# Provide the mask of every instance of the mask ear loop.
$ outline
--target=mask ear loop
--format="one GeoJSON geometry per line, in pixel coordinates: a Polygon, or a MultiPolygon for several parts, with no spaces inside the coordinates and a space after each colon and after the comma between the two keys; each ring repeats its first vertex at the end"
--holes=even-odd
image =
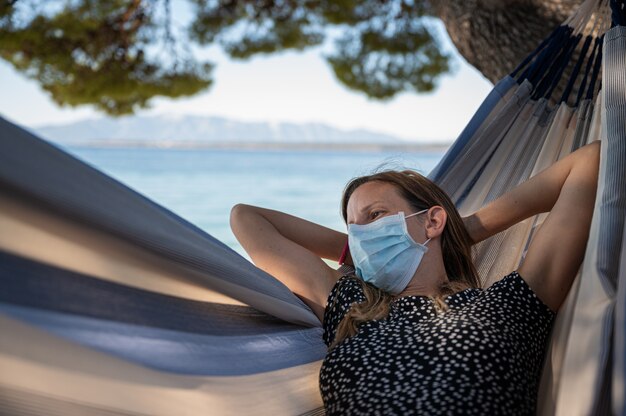
{"type": "MultiPolygon", "coordinates": [[[[418,212],[411,214],[407,216],[405,216],[405,219],[428,211],[430,209],[428,208],[423,210],[422,210],[418,212]]],[[[431,242],[431,238],[428,238],[422,245],[426,246],[426,245],[430,240],[431,242]]]]}
{"type": "Polygon", "coordinates": [[[422,210],[418,212],[411,214],[407,216],[405,216],[405,219],[411,217],[415,216],[422,213],[426,212],[430,209],[428,208],[423,210],[422,210]]]}

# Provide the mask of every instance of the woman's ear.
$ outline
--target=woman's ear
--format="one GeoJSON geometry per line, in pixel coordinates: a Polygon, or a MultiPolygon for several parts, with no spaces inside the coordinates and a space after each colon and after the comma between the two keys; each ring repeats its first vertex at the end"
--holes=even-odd
{"type": "Polygon", "coordinates": [[[426,234],[427,238],[434,238],[439,236],[443,233],[447,220],[447,214],[443,207],[437,205],[430,208],[425,214],[424,224],[426,228],[426,234]]]}

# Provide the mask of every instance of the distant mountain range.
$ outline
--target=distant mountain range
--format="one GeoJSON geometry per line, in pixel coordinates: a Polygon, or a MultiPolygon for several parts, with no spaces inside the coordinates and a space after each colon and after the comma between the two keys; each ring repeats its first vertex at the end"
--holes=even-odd
{"type": "Polygon", "coordinates": [[[319,123],[298,123],[242,122],[220,117],[186,116],[136,116],[117,119],[100,119],[86,120],[64,125],[44,126],[32,130],[49,140],[65,145],[120,146],[197,147],[299,147],[303,146],[344,147],[360,146],[371,147],[415,147],[416,143],[410,142],[391,135],[361,129],[355,130],[343,130],[319,123]]]}

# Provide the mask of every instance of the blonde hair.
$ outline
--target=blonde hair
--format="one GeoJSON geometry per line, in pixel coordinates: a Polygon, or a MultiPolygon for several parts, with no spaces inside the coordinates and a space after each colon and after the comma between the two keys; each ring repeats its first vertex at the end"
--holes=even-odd
{"type": "MultiPolygon", "coordinates": [[[[414,208],[416,212],[436,205],[441,207],[446,211],[448,218],[440,240],[444,264],[449,281],[440,286],[437,295],[430,297],[438,314],[447,311],[447,305],[444,300],[447,296],[468,288],[480,288],[480,281],[471,256],[471,239],[456,208],[446,193],[433,182],[417,172],[410,170],[396,171],[388,170],[350,180],[344,191],[341,204],[343,220],[347,223],[347,206],[351,195],[360,186],[368,182],[377,181],[393,184],[400,191],[400,195],[414,208]]],[[[366,301],[353,304],[338,326],[334,340],[328,349],[331,349],[346,338],[354,336],[357,332],[360,325],[368,321],[383,319],[388,316],[393,295],[363,280],[355,278],[362,286],[366,301]]]]}

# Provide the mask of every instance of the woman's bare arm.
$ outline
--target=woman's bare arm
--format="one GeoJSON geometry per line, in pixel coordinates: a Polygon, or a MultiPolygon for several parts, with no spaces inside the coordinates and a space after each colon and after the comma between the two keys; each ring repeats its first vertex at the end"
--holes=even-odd
{"type": "Polygon", "coordinates": [[[348,235],[300,218],[278,211],[243,204],[239,204],[232,208],[230,221],[233,232],[242,246],[250,256],[255,265],[278,279],[303,300],[315,313],[322,322],[325,303],[332,287],[340,276],[339,272],[327,265],[322,259],[338,260],[348,235]]]}
{"type": "Polygon", "coordinates": [[[534,237],[523,263],[519,269],[520,274],[543,301],[554,310],[558,310],[568,291],[581,263],[589,233],[598,179],[600,142],[595,142],[582,147],[463,220],[475,244],[519,222],[536,214],[546,212],[550,213],[534,237]]]}

